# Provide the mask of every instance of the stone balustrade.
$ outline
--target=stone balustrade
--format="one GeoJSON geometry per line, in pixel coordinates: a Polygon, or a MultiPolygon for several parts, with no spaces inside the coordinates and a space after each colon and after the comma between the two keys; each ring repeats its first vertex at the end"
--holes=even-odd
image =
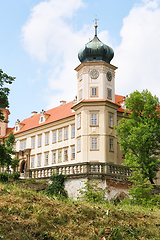
{"type": "Polygon", "coordinates": [[[25,171],[26,178],[34,178],[39,179],[48,178],[53,174],[63,174],[68,176],[69,177],[74,177],[78,176],[81,177],[85,175],[90,176],[99,177],[103,177],[105,176],[110,178],[121,179],[123,180],[129,178],[127,177],[131,176],[131,172],[130,168],[126,167],[127,166],[118,165],[111,163],[91,162],[85,162],[83,163],[72,164],[64,165],[54,166],[42,168],[36,168],[28,170],[25,171]]]}

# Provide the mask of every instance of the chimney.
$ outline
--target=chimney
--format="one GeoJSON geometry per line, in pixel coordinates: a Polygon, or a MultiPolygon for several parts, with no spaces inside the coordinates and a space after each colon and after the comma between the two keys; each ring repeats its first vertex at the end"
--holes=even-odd
{"type": "Polygon", "coordinates": [[[67,103],[66,102],[65,100],[61,100],[60,103],[61,106],[67,103]]]}
{"type": "Polygon", "coordinates": [[[36,115],[38,113],[36,111],[32,111],[31,113],[31,117],[36,115]]]}

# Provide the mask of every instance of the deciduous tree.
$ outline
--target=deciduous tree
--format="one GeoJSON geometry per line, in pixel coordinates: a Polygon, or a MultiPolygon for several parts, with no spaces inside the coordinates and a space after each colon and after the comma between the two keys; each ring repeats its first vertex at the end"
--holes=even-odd
{"type": "Polygon", "coordinates": [[[116,127],[120,145],[122,150],[125,155],[125,162],[127,166],[134,167],[138,168],[145,178],[148,178],[152,185],[155,181],[157,173],[160,169],[160,161],[158,157],[160,153],[160,111],[159,104],[160,106],[159,100],[156,96],[152,96],[152,95],[148,90],[144,90],[141,92],[136,91],[131,94],[129,98],[127,98],[125,102],[127,109],[125,114],[128,114],[128,119],[126,118],[121,119],[118,126],[116,127]],[[129,109],[130,113],[127,113],[129,109]]]}

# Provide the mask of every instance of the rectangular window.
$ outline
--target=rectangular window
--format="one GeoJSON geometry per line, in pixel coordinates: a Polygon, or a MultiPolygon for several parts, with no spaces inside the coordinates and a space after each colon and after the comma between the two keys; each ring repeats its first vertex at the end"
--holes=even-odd
{"type": "Polygon", "coordinates": [[[75,147],[76,146],[72,147],[71,152],[71,158],[72,160],[75,159],[75,147]]]}
{"type": "Polygon", "coordinates": [[[109,114],[109,127],[113,128],[113,114],[109,114]]]}
{"type": "Polygon", "coordinates": [[[38,160],[37,165],[38,167],[41,166],[41,155],[38,155],[38,160]]]}
{"type": "Polygon", "coordinates": [[[49,136],[48,132],[45,136],[45,144],[48,145],[49,143],[49,136]]]}
{"type": "Polygon", "coordinates": [[[113,151],[113,138],[110,138],[109,141],[109,150],[112,151],[113,151]]]}
{"type": "Polygon", "coordinates": [[[79,92],[79,100],[83,99],[82,98],[82,88],[79,92]]]}
{"type": "Polygon", "coordinates": [[[25,151],[26,147],[26,141],[24,141],[23,145],[24,143],[24,147],[23,147],[25,151]]]}
{"type": "Polygon", "coordinates": [[[107,97],[108,99],[112,99],[112,90],[108,88],[107,91],[107,97]]]}
{"type": "Polygon", "coordinates": [[[91,147],[92,151],[93,149],[97,150],[98,148],[98,142],[97,137],[93,137],[92,139],[91,137],[91,147]]]}
{"type": "Polygon", "coordinates": [[[64,140],[68,139],[68,128],[65,128],[64,131],[64,140]]]}
{"type": "Polygon", "coordinates": [[[35,148],[35,138],[32,138],[31,141],[31,148],[35,148]]]}
{"type": "Polygon", "coordinates": [[[79,138],[77,141],[78,148],[77,149],[78,152],[81,151],[81,142],[79,138]]]}
{"type": "Polygon", "coordinates": [[[59,130],[58,133],[58,141],[62,141],[62,130],[59,130]]]}
{"type": "Polygon", "coordinates": [[[56,132],[53,132],[53,143],[57,142],[56,141],[56,132]]]}
{"type": "Polygon", "coordinates": [[[40,121],[41,122],[43,122],[43,116],[41,116],[40,121]]]}
{"type": "Polygon", "coordinates": [[[52,161],[53,164],[56,163],[56,152],[53,152],[52,161]]]}
{"type": "Polygon", "coordinates": [[[34,157],[31,157],[31,168],[34,168],[34,157]]]}
{"type": "Polygon", "coordinates": [[[81,126],[81,117],[80,113],[77,117],[77,128],[78,130],[81,126]]]}
{"type": "Polygon", "coordinates": [[[20,144],[20,150],[22,151],[26,149],[26,141],[22,141],[20,144]]]}
{"type": "Polygon", "coordinates": [[[62,160],[62,151],[60,149],[58,152],[58,162],[61,162],[62,160]]]}
{"type": "Polygon", "coordinates": [[[38,136],[38,147],[41,147],[42,145],[42,136],[38,136]]]}
{"type": "Polygon", "coordinates": [[[98,87],[91,87],[91,97],[98,97],[98,87]]]}
{"type": "Polygon", "coordinates": [[[45,154],[45,165],[48,165],[48,154],[49,153],[45,154]]]}
{"type": "Polygon", "coordinates": [[[68,161],[68,150],[66,148],[64,151],[64,161],[68,161]]]}
{"type": "Polygon", "coordinates": [[[91,125],[97,125],[97,114],[96,113],[92,113],[91,116],[91,125]]]}
{"type": "Polygon", "coordinates": [[[74,138],[75,138],[75,126],[72,126],[72,130],[71,137],[74,138]]]}

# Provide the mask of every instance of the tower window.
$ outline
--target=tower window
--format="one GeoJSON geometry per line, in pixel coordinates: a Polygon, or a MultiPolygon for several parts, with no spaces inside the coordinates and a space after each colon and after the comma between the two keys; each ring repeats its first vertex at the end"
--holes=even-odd
{"type": "Polygon", "coordinates": [[[108,99],[112,99],[112,90],[108,88],[107,91],[107,97],[108,99]]]}
{"type": "Polygon", "coordinates": [[[93,150],[97,150],[98,148],[98,141],[97,137],[92,137],[91,140],[91,149],[93,150]]]}
{"type": "Polygon", "coordinates": [[[113,114],[109,114],[109,127],[113,128],[113,114]]]}
{"type": "Polygon", "coordinates": [[[98,87],[91,87],[91,97],[98,97],[98,87]]]}
{"type": "Polygon", "coordinates": [[[97,114],[95,113],[91,113],[91,124],[92,126],[97,125],[97,114]]]}
{"type": "Polygon", "coordinates": [[[113,138],[110,138],[109,141],[109,150],[112,151],[113,151],[113,138]]]}

